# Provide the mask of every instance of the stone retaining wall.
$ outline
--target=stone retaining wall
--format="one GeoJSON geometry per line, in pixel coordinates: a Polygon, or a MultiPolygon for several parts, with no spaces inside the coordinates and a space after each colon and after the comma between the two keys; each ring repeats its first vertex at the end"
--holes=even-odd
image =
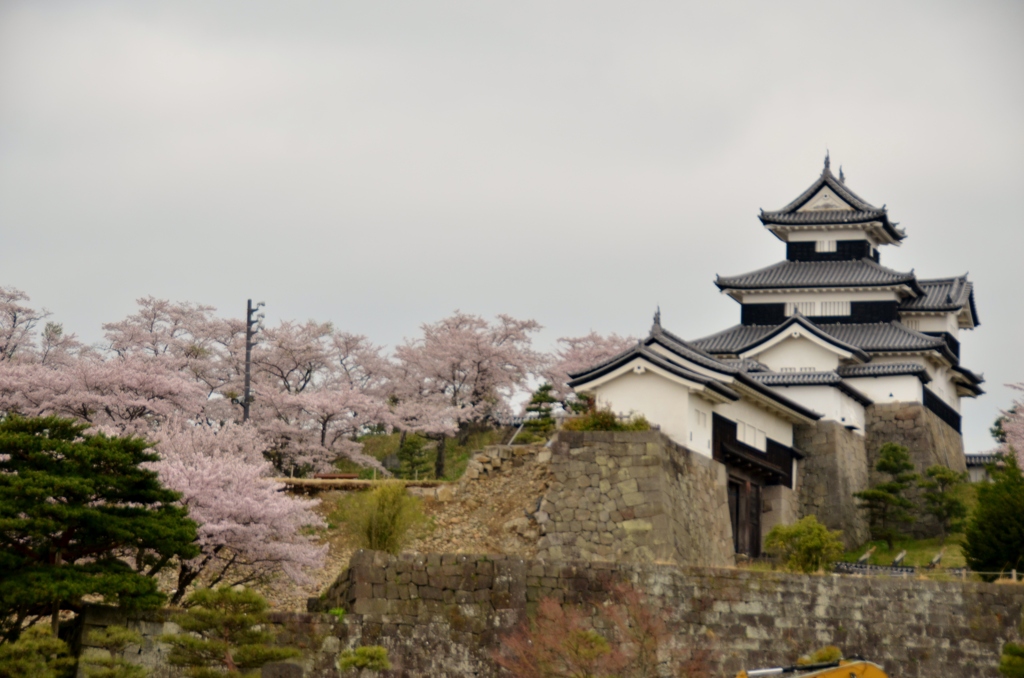
{"type": "Polygon", "coordinates": [[[534,517],[541,529],[538,556],[551,559],[624,560],[647,562],[670,561],[682,564],[711,566],[732,564],[734,558],[727,500],[725,468],[721,464],[678,445],[659,432],[562,432],[551,445],[550,471],[554,478],[534,517]]]}
{"type": "Polygon", "coordinates": [[[800,516],[814,515],[831,530],[842,530],[845,546],[849,549],[858,547],[870,538],[869,525],[864,511],[858,509],[853,493],[867,489],[869,476],[868,459],[864,438],[834,421],[819,421],[814,424],[794,426],[794,446],[806,456],[798,465],[798,494],[800,501],[800,516]]]}
{"type": "Polygon", "coordinates": [[[357,552],[350,568],[322,599],[310,601],[315,610],[341,606],[348,608],[348,645],[384,644],[402,676],[496,676],[491,654],[543,596],[582,605],[607,603],[612,586],[626,581],[648,596],[647,604],[667,618],[672,635],[665,648],[681,652],[701,646],[711,675],[732,676],[740,669],[790,664],[801,654],[826,644],[837,644],[848,656],[860,654],[885,666],[893,678],[946,678],[995,676],[1002,643],[1017,636],[1024,596],[1021,586],[831,575],[812,576],[730,569],[680,568],[667,565],[528,561],[498,557],[459,555],[404,555],[398,559],[381,553],[357,552]]]}

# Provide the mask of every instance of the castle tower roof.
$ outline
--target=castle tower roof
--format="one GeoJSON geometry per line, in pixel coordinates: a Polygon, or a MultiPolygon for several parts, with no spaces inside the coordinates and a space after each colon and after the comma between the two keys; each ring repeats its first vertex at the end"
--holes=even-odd
{"type": "Polygon", "coordinates": [[[847,187],[844,178],[837,178],[831,172],[829,159],[826,155],[824,167],[820,176],[799,196],[783,208],[773,211],[761,211],[759,218],[764,225],[783,241],[789,241],[789,233],[802,230],[834,230],[844,227],[859,226],[872,233],[880,244],[897,244],[906,237],[905,232],[889,220],[886,206],[877,207],[867,202],[847,187]]]}

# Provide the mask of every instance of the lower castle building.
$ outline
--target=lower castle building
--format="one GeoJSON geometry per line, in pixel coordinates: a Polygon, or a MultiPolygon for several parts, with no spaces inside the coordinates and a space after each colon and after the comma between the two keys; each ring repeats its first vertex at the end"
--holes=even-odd
{"type": "MultiPolygon", "coordinates": [[[[867,520],[851,495],[869,486],[878,450],[887,441],[907,446],[919,473],[938,463],[961,472],[966,469],[961,434],[960,401],[981,395],[983,378],[961,365],[959,332],[979,325],[971,282],[965,276],[927,280],[880,265],[879,248],[899,245],[907,234],[888,218],[887,208],[870,205],[846,187],[842,170],[834,177],[827,156],[822,174],[808,189],[781,210],[760,213],[761,224],[786,245],[786,259],[758,271],[716,279],[717,287],[741,305],[740,323],[710,336],[688,341],[662,328],[659,312],[648,336],[630,350],[572,376],[572,388],[595,395],[599,404],[622,414],[641,413],[674,442],[723,464],[728,473],[728,497],[735,552],[757,556],[768,528],[813,514],[831,529],[841,529],[849,547],[869,538],[867,520]]],[[[930,534],[935,526],[922,520],[913,527],[917,534],[930,534]]]]}

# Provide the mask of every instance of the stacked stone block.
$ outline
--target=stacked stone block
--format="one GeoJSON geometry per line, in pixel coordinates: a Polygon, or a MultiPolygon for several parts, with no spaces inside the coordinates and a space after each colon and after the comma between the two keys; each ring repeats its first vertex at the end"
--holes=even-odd
{"type": "Polygon", "coordinates": [[[848,656],[860,654],[887,667],[890,675],[914,678],[995,676],[1002,644],[1017,637],[1024,597],[1021,587],[965,582],[945,582],[832,575],[822,576],[635,563],[525,561],[489,556],[391,556],[361,551],[353,557],[351,568],[322,600],[311,601],[313,608],[348,607],[348,645],[384,644],[406,676],[497,676],[492,654],[543,596],[578,605],[586,611],[609,602],[612,588],[626,582],[647,595],[647,604],[664,616],[672,633],[665,650],[682,653],[701,642],[706,644],[709,675],[733,675],[741,669],[791,664],[798,656],[826,644],[837,644],[848,656]]]}
{"type": "Polygon", "coordinates": [[[864,437],[848,430],[837,422],[827,420],[794,427],[794,446],[805,455],[798,465],[798,493],[801,516],[813,515],[831,530],[842,530],[844,543],[848,549],[855,548],[870,539],[869,526],[864,512],[858,508],[853,494],[868,488],[869,464],[864,437]]]}
{"type": "Polygon", "coordinates": [[[534,517],[543,532],[538,546],[540,557],[552,559],[663,561],[699,565],[724,565],[733,563],[731,526],[728,515],[725,468],[719,463],[673,443],[658,431],[644,432],[560,432],[553,445],[549,468],[554,479],[534,517]]]}

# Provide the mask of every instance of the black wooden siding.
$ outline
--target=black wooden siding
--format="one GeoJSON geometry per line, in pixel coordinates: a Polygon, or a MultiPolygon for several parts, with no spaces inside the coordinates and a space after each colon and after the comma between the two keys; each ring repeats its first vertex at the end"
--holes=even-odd
{"type": "MultiPolygon", "coordinates": [[[[898,301],[871,301],[859,302],[853,301],[851,305],[851,313],[847,316],[811,316],[813,322],[820,325],[827,324],[876,323],[890,322],[898,319],[898,301]]],[[[769,303],[767,304],[743,304],[741,311],[741,324],[746,325],[777,325],[782,323],[786,320],[784,303],[769,303]]]]}
{"type": "Polygon", "coordinates": [[[923,405],[934,413],[947,424],[953,428],[957,433],[961,433],[961,416],[957,411],[926,387],[923,387],[923,405]]]}
{"type": "Polygon", "coordinates": [[[871,245],[867,240],[837,240],[835,252],[817,252],[815,242],[793,242],[787,243],[787,259],[791,261],[833,261],[854,260],[868,257],[878,263],[879,255],[876,249],[872,254],[871,245]]]}

